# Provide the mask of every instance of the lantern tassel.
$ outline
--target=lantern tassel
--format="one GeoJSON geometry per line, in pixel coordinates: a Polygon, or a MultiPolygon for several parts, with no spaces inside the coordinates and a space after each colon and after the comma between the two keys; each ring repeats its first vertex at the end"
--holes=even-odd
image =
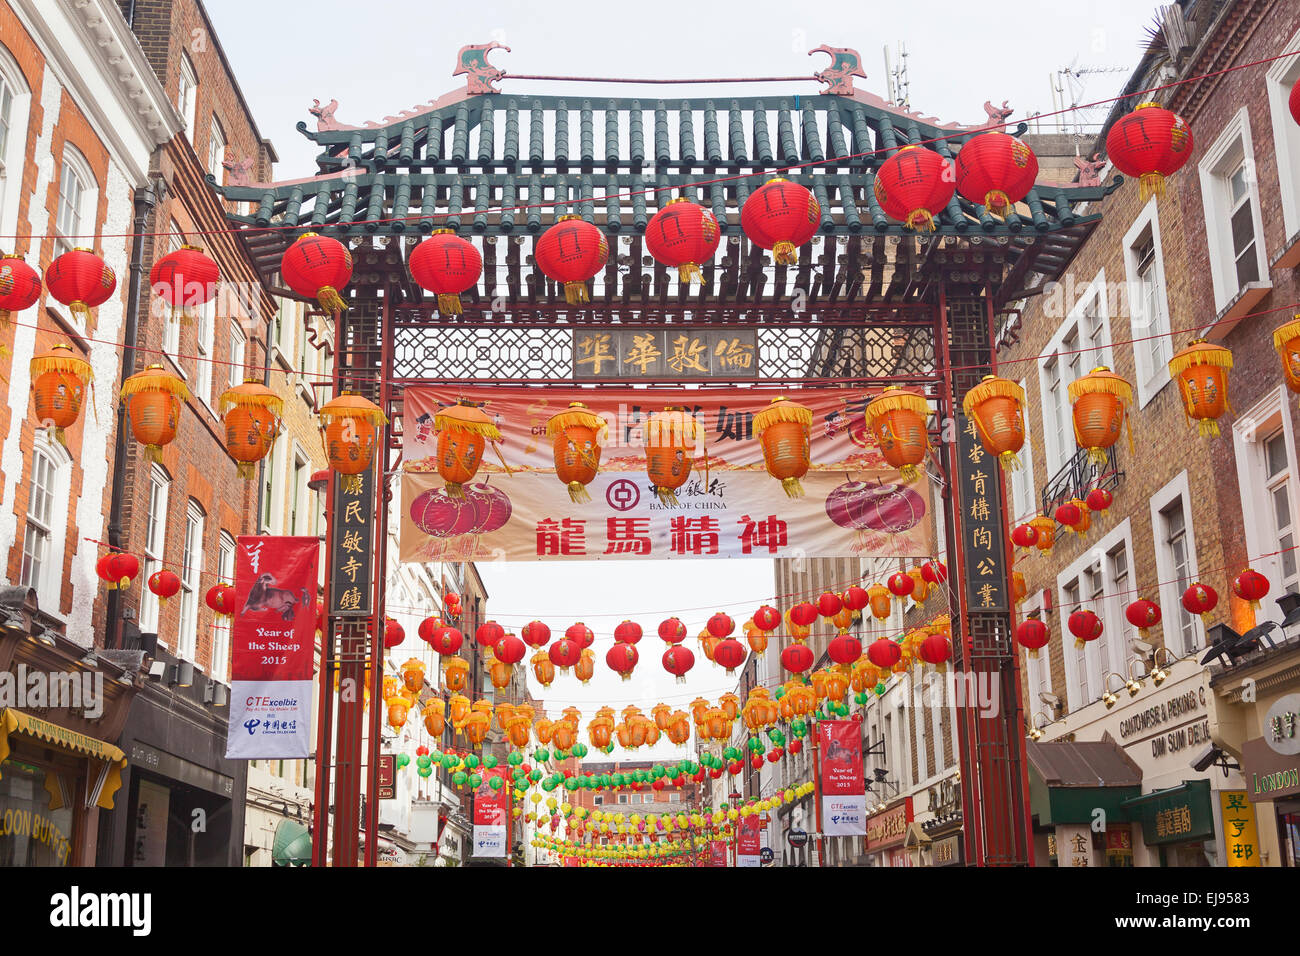
{"type": "Polygon", "coordinates": [[[1139,180],[1139,195],[1140,201],[1145,202],[1153,196],[1164,198],[1166,193],[1165,184],[1165,176],[1158,172],[1142,173],[1139,180]]]}
{"type": "Polygon", "coordinates": [[[247,480],[251,480],[255,478],[254,464],[251,462],[239,462],[237,465],[237,477],[247,480]]]}
{"type": "Polygon", "coordinates": [[[67,445],[64,428],[58,425],[47,428],[47,434],[67,450],[67,445]]]}
{"type": "Polygon", "coordinates": [[[678,266],[679,276],[679,281],[683,284],[697,284],[702,283],[702,276],[700,267],[697,263],[691,262],[683,263],[678,266]]]}
{"type": "Polygon", "coordinates": [[[1004,469],[1010,471],[1017,471],[1022,468],[1022,464],[1017,454],[1013,451],[1005,451],[999,457],[1004,469]]]}
{"type": "Polygon", "coordinates": [[[172,319],[176,321],[183,327],[191,327],[194,323],[194,316],[188,309],[182,306],[178,309],[174,304],[171,310],[172,319]]]}
{"type": "Polygon", "coordinates": [[[340,295],[337,290],[330,286],[324,286],[317,292],[317,300],[324,310],[331,313],[347,311],[349,305],[340,295]]]}
{"type": "Polygon", "coordinates": [[[904,483],[909,484],[915,483],[920,477],[917,467],[914,465],[908,464],[901,467],[899,471],[900,476],[904,483]]]}
{"type": "Polygon", "coordinates": [[[591,501],[591,497],[586,488],[581,482],[575,480],[568,483],[567,487],[571,500],[575,503],[586,503],[591,501]]]}
{"type": "Polygon", "coordinates": [[[664,505],[675,506],[679,505],[679,501],[675,494],[674,490],[669,488],[655,486],[654,491],[656,496],[664,505]]]}
{"type": "Polygon", "coordinates": [[[1211,439],[1220,437],[1221,433],[1217,420],[1208,418],[1199,420],[1199,433],[1202,438],[1211,439]]]}
{"type": "Polygon", "coordinates": [[[448,497],[459,500],[464,500],[463,487],[461,484],[448,482],[444,489],[448,497]]]}
{"type": "Polygon", "coordinates": [[[437,299],[437,305],[439,312],[445,315],[459,315],[463,313],[463,308],[460,296],[459,294],[438,294],[437,299]]]}
{"type": "Polygon", "coordinates": [[[11,310],[5,309],[0,309],[0,328],[8,329],[10,325],[11,310]]]}
{"type": "Polygon", "coordinates": [[[590,301],[586,283],[586,281],[575,281],[564,283],[566,302],[571,305],[574,305],[590,301]]]}
{"type": "Polygon", "coordinates": [[[83,302],[79,300],[75,300],[69,304],[68,308],[72,314],[82,319],[82,321],[88,321],[90,316],[90,308],[83,302]]]}
{"type": "Polygon", "coordinates": [[[773,247],[774,262],[778,265],[793,265],[798,263],[798,253],[797,248],[794,243],[788,240],[779,240],[773,247]]]}
{"type": "Polygon", "coordinates": [[[161,464],[162,460],[162,446],[154,444],[145,445],[145,452],[144,459],[147,464],[161,464]]]}
{"type": "Polygon", "coordinates": [[[790,477],[782,480],[781,484],[783,489],[789,498],[793,499],[803,497],[805,494],[801,483],[797,477],[790,477]]]}
{"type": "Polygon", "coordinates": [[[989,191],[984,198],[984,207],[992,214],[1004,219],[1013,204],[1005,192],[1001,190],[995,189],[989,191]]]}
{"type": "Polygon", "coordinates": [[[921,208],[910,211],[905,221],[906,226],[918,232],[934,232],[936,228],[933,215],[929,210],[921,208]]]}

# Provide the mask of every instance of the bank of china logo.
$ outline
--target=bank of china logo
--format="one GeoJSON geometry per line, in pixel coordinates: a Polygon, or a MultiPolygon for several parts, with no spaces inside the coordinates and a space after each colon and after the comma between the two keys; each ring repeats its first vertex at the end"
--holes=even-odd
{"type": "Polygon", "coordinates": [[[605,495],[607,503],[616,511],[625,512],[634,508],[639,504],[641,493],[635,482],[627,479],[617,479],[608,486],[605,495]]]}

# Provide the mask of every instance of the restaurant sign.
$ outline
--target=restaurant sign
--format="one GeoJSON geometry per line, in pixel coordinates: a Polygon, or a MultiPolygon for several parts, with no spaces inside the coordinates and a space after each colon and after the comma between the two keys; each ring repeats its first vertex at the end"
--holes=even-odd
{"type": "Polygon", "coordinates": [[[913,819],[913,808],[912,799],[909,795],[902,803],[868,818],[866,824],[866,852],[874,852],[890,847],[901,845],[905,839],[908,825],[913,819]]]}

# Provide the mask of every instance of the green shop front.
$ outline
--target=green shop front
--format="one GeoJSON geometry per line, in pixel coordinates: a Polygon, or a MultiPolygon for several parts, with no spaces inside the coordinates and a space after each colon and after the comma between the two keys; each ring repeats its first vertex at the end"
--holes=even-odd
{"type": "Polygon", "coordinates": [[[1160,866],[1188,867],[1207,867],[1215,854],[1215,829],[1210,782],[1205,780],[1190,780],[1166,789],[1154,791],[1125,801],[1123,807],[1140,826],[1143,843],[1157,852],[1160,866]]]}

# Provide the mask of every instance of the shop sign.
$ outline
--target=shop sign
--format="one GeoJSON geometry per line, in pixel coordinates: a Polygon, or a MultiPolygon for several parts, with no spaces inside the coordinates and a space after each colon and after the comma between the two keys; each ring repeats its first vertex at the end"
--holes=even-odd
{"type": "Polygon", "coordinates": [[[794,848],[801,848],[807,845],[809,837],[807,831],[800,829],[792,829],[787,835],[787,840],[790,846],[794,848]]]}
{"type": "Polygon", "coordinates": [[[913,808],[912,799],[909,795],[902,803],[868,818],[866,828],[866,851],[871,852],[901,844],[906,839],[907,825],[913,821],[913,808]]]}
{"type": "Polygon", "coordinates": [[[1246,781],[1248,798],[1251,802],[1272,801],[1300,795],[1300,755],[1278,753],[1267,736],[1246,741],[1242,748],[1241,767],[1246,781]]]}
{"type": "Polygon", "coordinates": [[[1267,711],[1265,723],[1265,735],[1272,749],[1280,754],[1293,755],[1300,754],[1300,694],[1290,694],[1279,698],[1267,711]]]}
{"type": "Polygon", "coordinates": [[[1259,846],[1254,809],[1249,802],[1245,791],[1219,791],[1219,797],[1228,867],[1260,867],[1259,846]]]}
{"type": "Polygon", "coordinates": [[[961,526],[967,565],[964,569],[967,607],[980,611],[1006,611],[1008,607],[1007,582],[1010,576],[1005,566],[1006,547],[1002,500],[1002,479],[996,459],[988,454],[980,440],[975,420],[962,414],[957,443],[957,489],[962,511],[961,526]]]}
{"type": "Polygon", "coordinates": [[[1126,748],[1143,741],[1149,741],[1152,759],[1181,753],[1210,742],[1210,729],[1207,712],[1207,691],[1203,685],[1151,704],[1120,720],[1118,728],[1120,738],[1126,748]]]}
{"type": "Polygon", "coordinates": [[[962,839],[960,834],[955,834],[935,841],[931,845],[931,853],[932,865],[937,867],[962,865],[962,839]]]}
{"type": "Polygon", "coordinates": [[[395,754],[380,754],[378,760],[378,799],[395,799],[395,754]]]}
{"type": "Polygon", "coordinates": [[[329,615],[341,617],[369,617],[372,613],[374,547],[375,493],[374,467],[359,473],[351,483],[338,473],[333,474],[333,511],[335,520],[331,521],[329,600],[329,615]]]}
{"type": "Polygon", "coordinates": [[[604,327],[576,332],[573,351],[573,378],[580,381],[611,379],[677,380],[722,377],[733,379],[756,378],[758,373],[757,332],[753,330],[722,328],[660,329],[604,327]]]}
{"type": "Polygon", "coordinates": [[[1209,800],[1209,781],[1187,781],[1166,791],[1147,795],[1124,802],[1141,813],[1144,842],[1149,846],[1205,839],[1214,835],[1213,817],[1209,800]]]}
{"type": "Polygon", "coordinates": [[[1059,852],[1062,847],[1066,853],[1062,860],[1058,855],[1058,866],[1067,866],[1075,868],[1095,867],[1091,830],[1088,826],[1072,824],[1057,824],[1056,829],[1056,844],[1059,852]]]}

